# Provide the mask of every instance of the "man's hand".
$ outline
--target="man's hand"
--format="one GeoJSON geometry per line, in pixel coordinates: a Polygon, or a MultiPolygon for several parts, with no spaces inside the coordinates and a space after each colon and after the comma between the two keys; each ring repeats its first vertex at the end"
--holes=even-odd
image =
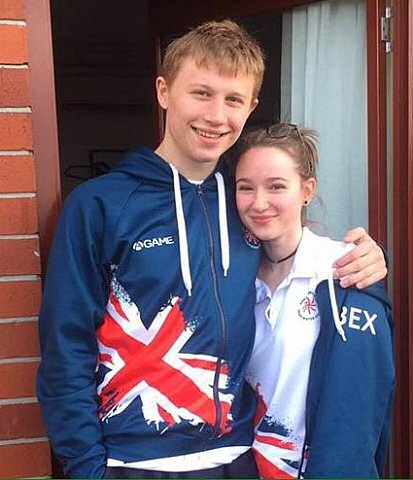
{"type": "Polygon", "coordinates": [[[348,287],[354,285],[360,289],[367,287],[384,278],[387,274],[387,269],[383,252],[381,248],[376,243],[366,232],[363,227],[359,227],[346,232],[344,239],[345,243],[353,242],[356,246],[354,249],[342,257],[333,264],[334,269],[334,278],[341,278],[340,285],[343,287],[348,287]]]}

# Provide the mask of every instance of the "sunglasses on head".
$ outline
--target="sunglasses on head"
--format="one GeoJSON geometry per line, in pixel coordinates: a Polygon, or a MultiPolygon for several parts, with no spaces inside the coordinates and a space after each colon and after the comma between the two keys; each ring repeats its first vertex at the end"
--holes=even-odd
{"type": "Polygon", "coordinates": [[[266,127],[266,131],[267,135],[271,138],[278,139],[286,138],[295,134],[298,136],[301,143],[305,152],[305,153],[309,168],[309,176],[313,175],[313,166],[309,152],[308,148],[301,133],[300,128],[296,124],[288,123],[275,123],[277,124],[272,124],[266,127]]]}

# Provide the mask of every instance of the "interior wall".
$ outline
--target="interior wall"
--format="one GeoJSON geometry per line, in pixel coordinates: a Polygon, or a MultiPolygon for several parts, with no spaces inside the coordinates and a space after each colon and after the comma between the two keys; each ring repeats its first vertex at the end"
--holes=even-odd
{"type": "Polygon", "coordinates": [[[266,70],[262,87],[259,96],[259,103],[258,107],[253,113],[247,125],[266,125],[280,121],[280,101],[281,79],[281,49],[282,27],[282,16],[277,12],[271,12],[264,14],[259,14],[252,16],[243,18],[239,20],[251,35],[252,35],[258,40],[266,58],[266,70]]]}
{"type": "Polygon", "coordinates": [[[112,160],[114,150],[127,150],[139,145],[153,146],[152,82],[148,46],[147,19],[147,0],[124,0],[117,2],[103,2],[99,0],[72,0],[68,2],[59,0],[51,2],[58,119],[59,145],[61,165],[62,195],[66,196],[74,186],[83,181],[67,174],[87,178],[94,174],[89,167],[93,151],[100,150],[100,158],[112,160]]]}
{"type": "Polygon", "coordinates": [[[119,156],[119,152],[125,151],[141,145],[151,145],[153,132],[152,115],[152,109],[121,107],[105,107],[101,109],[73,107],[64,107],[59,115],[59,137],[61,165],[62,193],[64,197],[76,186],[94,175],[95,170],[91,166],[92,158],[96,157],[106,165],[111,166],[119,156]]]}

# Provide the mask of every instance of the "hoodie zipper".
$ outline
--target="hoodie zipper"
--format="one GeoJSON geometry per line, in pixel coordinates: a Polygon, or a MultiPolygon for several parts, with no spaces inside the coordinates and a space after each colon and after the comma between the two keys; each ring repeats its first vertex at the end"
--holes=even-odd
{"type": "Polygon", "coordinates": [[[226,336],[225,316],[224,311],[218,290],[218,286],[217,275],[214,260],[214,255],[213,238],[211,224],[202,188],[202,185],[196,185],[196,188],[206,222],[209,247],[209,259],[212,276],[212,282],[213,290],[219,317],[221,338],[221,343],[218,352],[217,361],[214,378],[213,387],[213,395],[216,412],[216,419],[212,438],[217,437],[221,433],[220,426],[222,415],[222,410],[219,395],[219,380],[226,336]]]}

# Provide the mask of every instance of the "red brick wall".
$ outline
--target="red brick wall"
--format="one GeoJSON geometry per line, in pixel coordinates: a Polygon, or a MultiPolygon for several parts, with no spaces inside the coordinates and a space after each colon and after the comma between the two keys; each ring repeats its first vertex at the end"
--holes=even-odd
{"type": "Polygon", "coordinates": [[[35,375],[39,359],[39,347],[37,333],[37,318],[41,293],[40,264],[35,169],[35,159],[33,153],[33,136],[31,118],[31,103],[29,87],[30,69],[28,62],[27,27],[25,19],[24,0],[0,0],[0,478],[38,477],[47,476],[51,473],[49,445],[35,395],[35,375]]]}

